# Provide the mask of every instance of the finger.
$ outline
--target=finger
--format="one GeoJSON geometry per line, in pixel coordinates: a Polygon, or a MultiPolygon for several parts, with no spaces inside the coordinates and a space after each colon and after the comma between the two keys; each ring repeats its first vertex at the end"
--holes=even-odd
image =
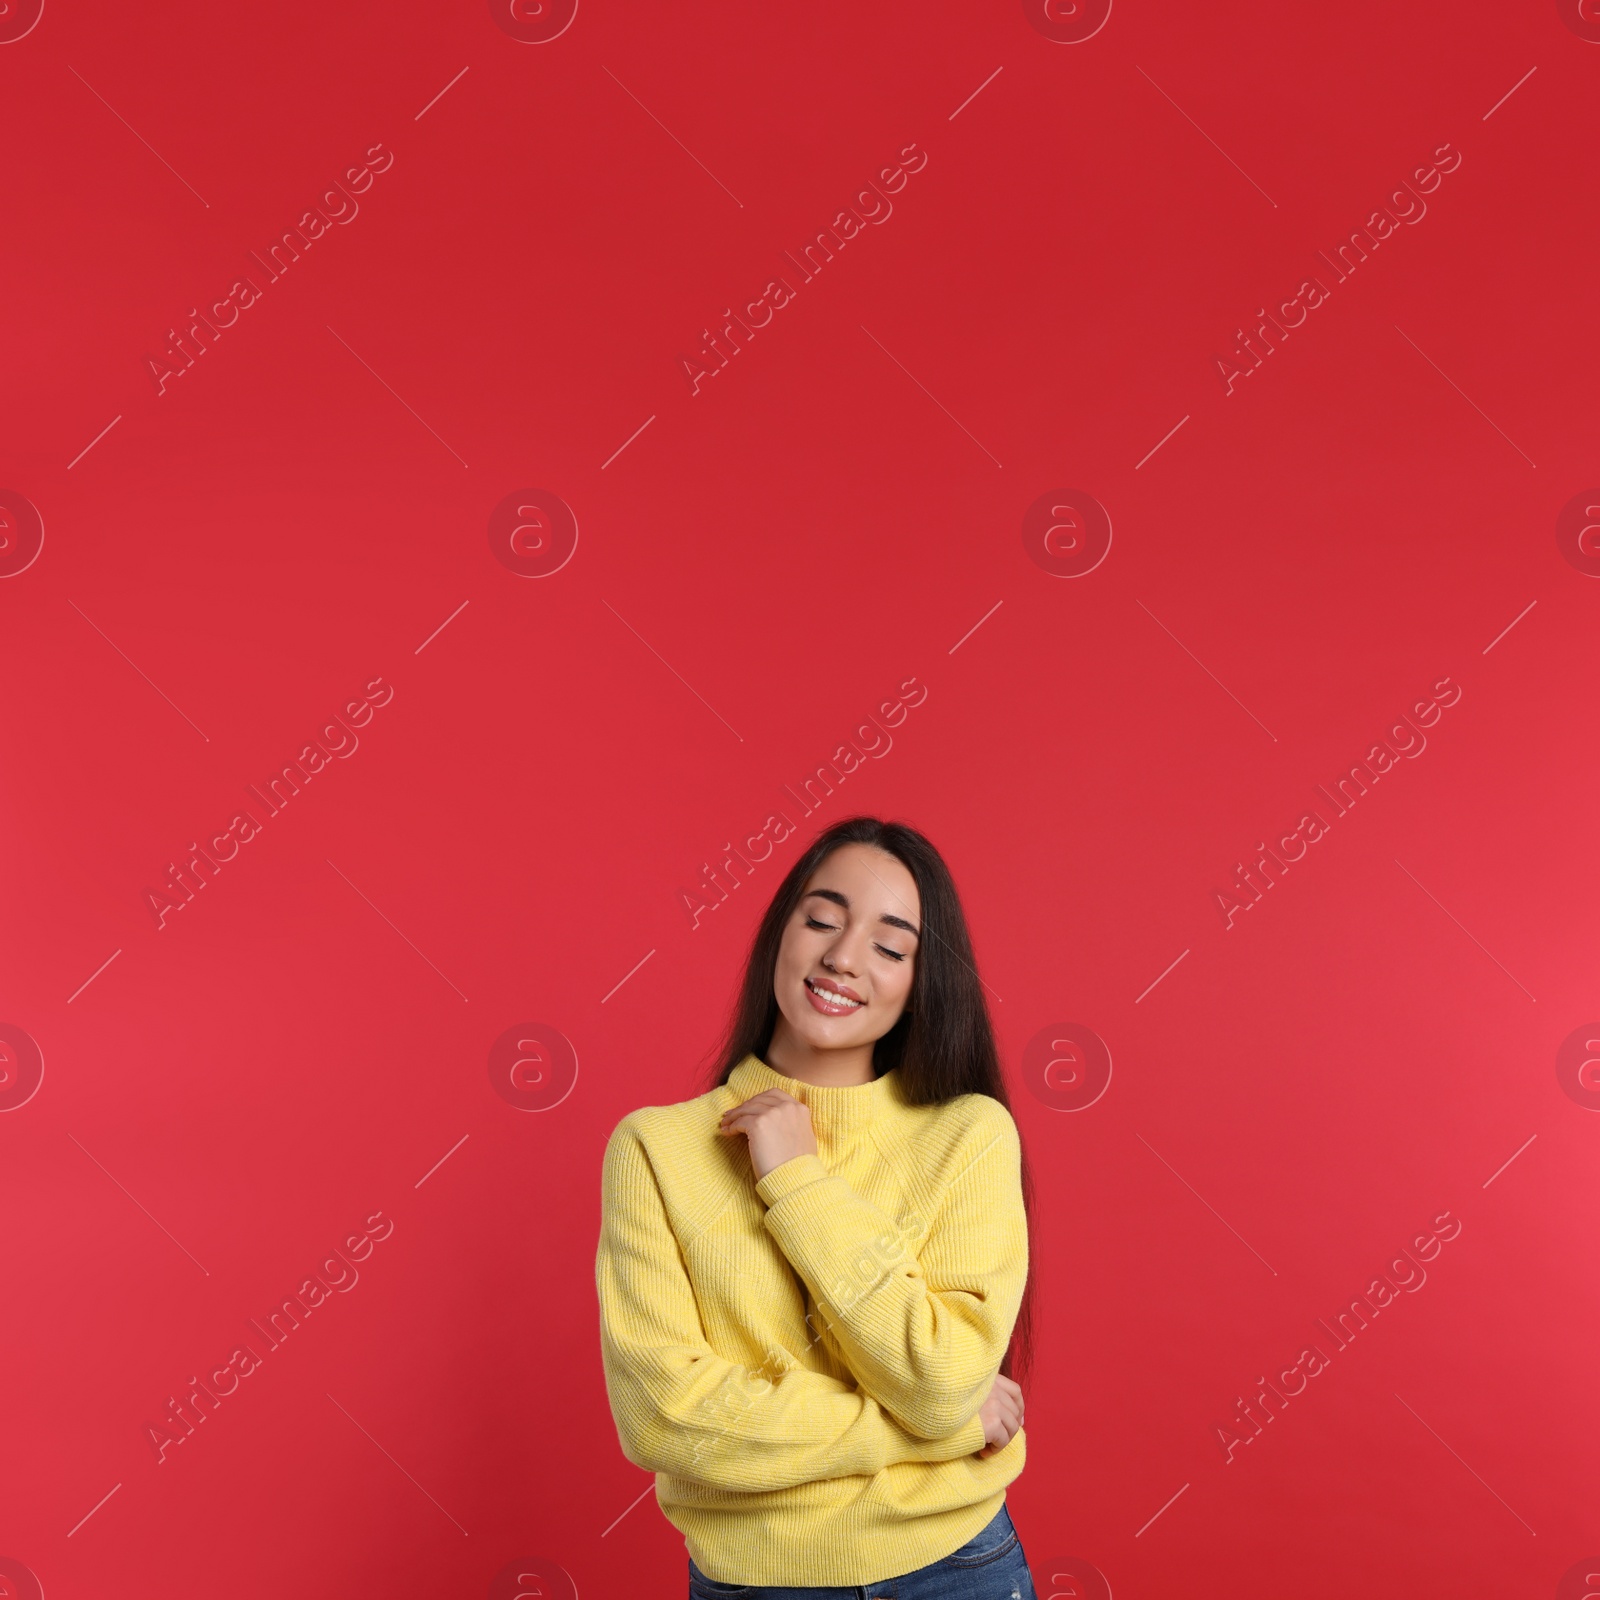
{"type": "Polygon", "coordinates": [[[731,1110],[738,1111],[753,1107],[764,1108],[787,1102],[794,1104],[800,1104],[782,1091],[768,1090],[751,1097],[731,1110]]]}

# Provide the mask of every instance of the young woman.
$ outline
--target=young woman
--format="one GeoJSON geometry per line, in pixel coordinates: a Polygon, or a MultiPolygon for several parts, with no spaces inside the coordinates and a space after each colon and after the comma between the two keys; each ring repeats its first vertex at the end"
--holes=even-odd
{"type": "Polygon", "coordinates": [[[1025,1466],[1022,1386],[1010,1376],[1013,1331],[1024,1378],[1031,1352],[1031,1188],[956,887],[933,844],[910,827],[859,816],[823,831],[781,882],[758,927],[712,1089],[691,1101],[634,1110],[615,1127],[605,1150],[596,1276],[607,1395],[625,1457],[656,1474],[657,1504],[686,1538],[691,1600],[734,1595],[749,1600],[1035,1600],[1023,1548],[1005,1506],[1005,1490],[1025,1466]]]}

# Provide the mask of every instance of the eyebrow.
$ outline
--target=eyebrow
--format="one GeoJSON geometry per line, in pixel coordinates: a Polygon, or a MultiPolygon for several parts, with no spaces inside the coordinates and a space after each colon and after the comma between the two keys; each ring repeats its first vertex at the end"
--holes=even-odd
{"type": "MultiPolygon", "coordinates": [[[[802,898],[820,897],[835,903],[847,911],[851,908],[847,895],[835,890],[819,888],[808,891],[802,898]]],[[[885,912],[879,917],[881,922],[898,928],[910,933],[914,937],[920,938],[920,931],[912,922],[885,912]]]]}

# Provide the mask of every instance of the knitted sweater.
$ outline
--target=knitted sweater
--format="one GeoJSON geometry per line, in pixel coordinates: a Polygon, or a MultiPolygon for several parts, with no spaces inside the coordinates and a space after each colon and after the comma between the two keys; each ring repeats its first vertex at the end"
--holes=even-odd
{"type": "Polygon", "coordinates": [[[819,1087],[782,1075],[751,1054],[720,1088],[681,1104],[639,1108],[621,1119],[605,1146],[596,1273],[604,1376],[623,1455],[656,1475],[656,1500],[704,1574],[722,1583],[858,1586],[913,1571],[959,1549],[995,1516],[1026,1461],[1025,1431],[986,1459],[980,1407],[990,1392],[1015,1324],[1029,1263],[1017,1130],[1008,1110],[990,1095],[964,1094],[940,1106],[911,1107],[901,1096],[895,1070],[861,1086],[819,1087]],[[755,1182],[746,1138],[717,1131],[723,1111],[773,1087],[807,1104],[820,1152],[791,1158],[755,1182]]]}

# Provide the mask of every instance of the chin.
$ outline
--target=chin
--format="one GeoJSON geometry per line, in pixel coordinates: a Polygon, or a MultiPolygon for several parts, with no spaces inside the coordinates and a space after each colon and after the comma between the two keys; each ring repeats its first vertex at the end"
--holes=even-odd
{"type": "Polygon", "coordinates": [[[855,1047],[870,1041],[851,1030],[830,1027],[826,1020],[814,1016],[803,1019],[797,1027],[791,1018],[791,1027],[812,1049],[823,1050],[855,1047]]]}
{"type": "Polygon", "coordinates": [[[818,1050],[853,1048],[874,1042],[876,1036],[861,1025],[861,1019],[856,1017],[830,1019],[815,1011],[802,993],[791,1009],[785,1009],[785,1015],[792,1030],[811,1047],[818,1050]]]}

